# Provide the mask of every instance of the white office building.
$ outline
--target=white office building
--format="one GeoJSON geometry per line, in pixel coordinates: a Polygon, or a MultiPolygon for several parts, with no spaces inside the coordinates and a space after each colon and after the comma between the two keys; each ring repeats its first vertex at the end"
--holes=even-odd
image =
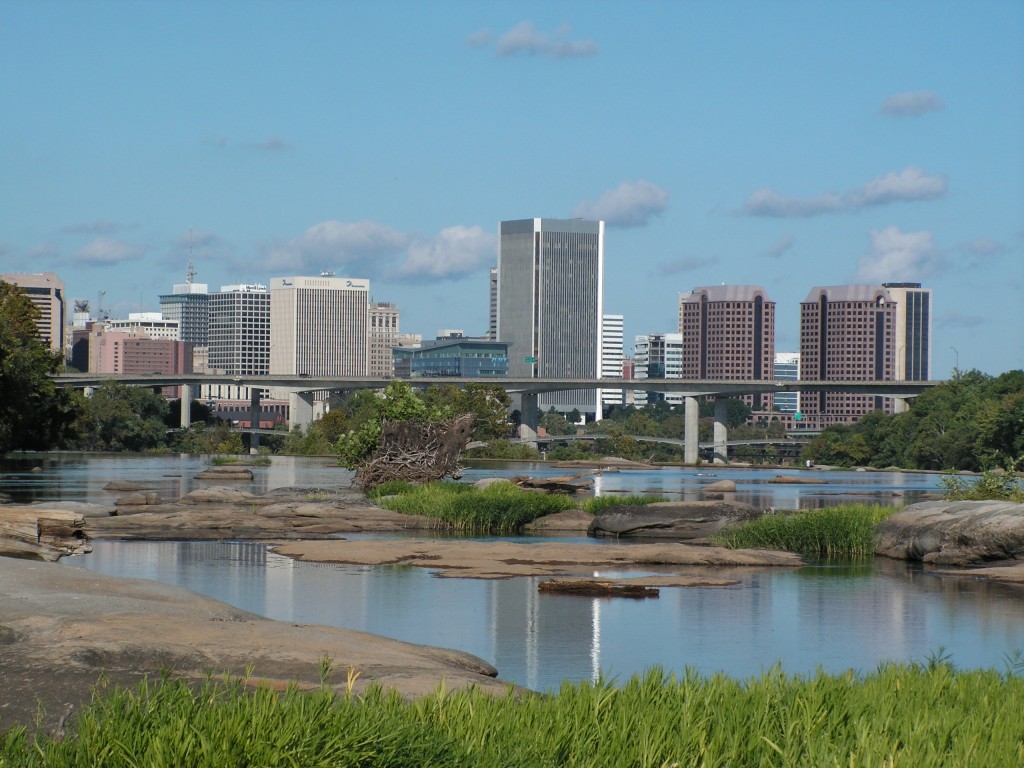
{"type": "MultiPolygon", "coordinates": [[[[622,378],[623,374],[624,352],[624,315],[604,314],[602,321],[602,337],[601,374],[602,378],[622,378]]],[[[607,408],[614,405],[622,405],[624,400],[624,392],[620,389],[604,389],[601,394],[603,407],[607,408]]]]}
{"type": "MultiPolygon", "coordinates": [[[[508,344],[509,377],[562,378],[597,378],[601,373],[603,299],[604,221],[568,220],[535,218],[500,222],[497,275],[497,339],[508,344]]],[[[540,408],[568,412],[576,409],[597,419],[601,414],[600,393],[595,390],[543,393],[538,400],[540,408]]]]}
{"type": "MultiPolygon", "coordinates": [[[[774,357],[773,378],[778,381],[800,381],[800,352],[777,352],[774,357]]],[[[795,413],[800,411],[799,392],[776,392],[774,398],[774,408],[780,412],[795,413]]]]}
{"type": "Polygon", "coordinates": [[[265,375],[269,373],[270,353],[270,296],[265,285],[257,284],[222,285],[220,291],[209,295],[209,343],[208,366],[211,371],[237,375],[265,375]]]}
{"type": "Polygon", "coordinates": [[[158,312],[139,312],[129,314],[127,319],[108,319],[105,323],[106,331],[121,331],[138,336],[143,335],[151,339],[164,339],[176,341],[180,340],[179,321],[166,319],[158,312]]]}
{"type": "Polygon", "coordinates": [[[314,377],[349,376],[366,376],[368,369],[369,280],[351,279],[329,276],[297,277],[272,278],[269,303],[270,328],[269,363],[270,372],[276,374],[308,375],[314,377]]]}

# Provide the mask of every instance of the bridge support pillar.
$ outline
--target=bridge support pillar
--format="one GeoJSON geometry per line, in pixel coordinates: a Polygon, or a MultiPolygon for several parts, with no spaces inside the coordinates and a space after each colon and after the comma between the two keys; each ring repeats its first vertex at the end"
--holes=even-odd
{"type": "Polygon", "coordinates": [[[250,436],[249,453],[255,455],[259,453],[260,441],[260,437],[257,431],[260,427],[261,403],[261,390],[255,387],[250,387],[250,394],[250,436]]]}
{"type": "Polygon", "coordinates": [[[717,464],[723,464],[728,462],[727,424],[727,400],[720,397],[715,399],[714,408],[713,439],[713,461],[717,464]]]}
{"type": "Polygon", "coordinates": [[[288,395],[289,405],[289,421],[291,428],[300,427],[305,430],[314,421],[314,396],[312,392],[295,392],[288,395]]]}
{"type": "Polygon", "coordinates": [[[696,465],[699,458],[699,405],[696,397],[686,396],[684,403],[684,463],[691,465],[696,465]]]}
{"type": "Polygon", "coordinates": [[[538,393],[523,393],[520,399],[520,439],[535,448],[537,447],[537,431],[539,423],[538,393]]]}
{"type": "Polygon", "coordinates": [[[183,384],[179,386],[180,396],[180,404],[181,408],[180,419],[180,428],[187,429],[191,424],[191,408],[192,392],[191,385],[183,384]]]}
{"type": "Polygon", "coordinates": [[[894,397],[893,400],[893,414],[906,413],[909,409],[909,404],[906,398],[894,397]]]}

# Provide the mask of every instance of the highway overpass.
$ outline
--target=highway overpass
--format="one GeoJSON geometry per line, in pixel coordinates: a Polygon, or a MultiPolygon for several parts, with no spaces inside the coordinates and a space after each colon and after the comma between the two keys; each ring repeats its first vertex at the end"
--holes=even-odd
{"type": "MultiPolygon", "coordinates": [[[[537,402],[539,393],[558,391],[603,389],[669,392],[683,395],[685,416],[684,455],[686,463],[696,463],[699,449],[697,438],[698,410],[697,398],[702,396],[735,397],[748,394],[790,392],[834,392],[889,397],[901,400],[915,397],[942,381],[846,381],[717,380],[573,378],[562,379],[494,377],[486,378],[424,378],[404,380],[414,387],[453,385],[460,388],[472,384],[499,386],[520,397],[525,440],[535,439],[539,416],[537,402]]],[[[189,426],[191,391],[188,385],[225,384],[250,388],[252,423],[257,424],[262,390],[273,388],[288,396],[291,426],[307,426],[313,418],[313,393],[319,391],[347,391],[385,388],[393,379],[366,377],[314,377],[302,375],[281,375],[245,376],[203,373],[177,374],[112,374],[76,373],[54,375],[55,383],[78,388],[96,387],[108,380],[134,386],[182,386],[181,427],[189,426]]],[[[717,455],[725,456],[727,452],[724,398],[716,402],[713,447],[717,455]]],[[[258,433],[254,433],[251,445],[258,445],[258,433]]]]}

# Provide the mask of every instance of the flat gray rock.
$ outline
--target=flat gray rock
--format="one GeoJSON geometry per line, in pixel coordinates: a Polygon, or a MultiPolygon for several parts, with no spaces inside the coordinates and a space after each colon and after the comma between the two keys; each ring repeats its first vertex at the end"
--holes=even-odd
{"type": "Polygon", "coordinates": [[[662,502],[646,505],[627,505],[611,507],[595,517],[588,530],[588,535],[645,538],[668,538],[676,540],[703,543],[724,528],[759,516],[763,513],[750,505],[728,501],[662,502]]]}
{"type": "Polygon", "coordinates": [[[892,515],[878,527],[876,535],[876,554],[899,559],[914,560],[935,564],[963,566],[1024,558],[1024,504],[994,501],[925,501],[908,506],[892,515]]]}

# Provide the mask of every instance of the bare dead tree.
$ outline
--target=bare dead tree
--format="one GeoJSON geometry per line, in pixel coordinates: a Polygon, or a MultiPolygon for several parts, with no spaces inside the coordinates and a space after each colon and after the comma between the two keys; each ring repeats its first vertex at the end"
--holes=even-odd
{"type": "Polygon", "coordinates": [[[402,480],[410,482],[426,482],[456,476],[460,473],[459,459],[471,436],[474,419],[473,414],[465,414],[455,418],[427,423],[384,421],[376,451],[356,470],[354,484],[367,490],[392,480],[402,480]]]}

